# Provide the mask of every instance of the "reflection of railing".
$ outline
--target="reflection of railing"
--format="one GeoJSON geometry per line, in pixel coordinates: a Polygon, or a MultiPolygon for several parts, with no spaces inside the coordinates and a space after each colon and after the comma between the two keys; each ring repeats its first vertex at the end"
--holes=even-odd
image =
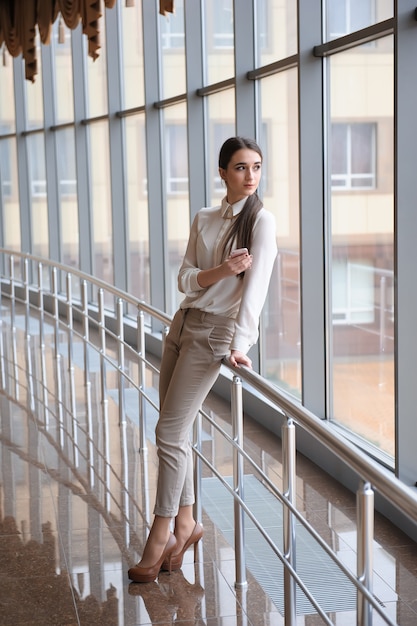
{"type": "MultiPolygon", "coordinates": [[[[168,328],[171,320],[164,313],[103,282],[76,270],[36,257],[0,249],[1,285],[0,297],[7,301],[7,322],[0,314],[0,392],[18,403],[21,372],[16,344],[17,308],[23,309],[23,327],[27,344],[25,377],[30,411],[40,407],[44,418],[38,423],[54,447],[73,470],[86,495],[94,495],[96,508],[111,527],[116,516],[111,511],[115,506],[122,518],[123,536],[113,530],[122,554],[126,553],[136,514],[149,519],[146,458],[147,444],[146,423],[151,413],[158,411],[157,403],[146,388],[146,377],[159,373],[146,354],[144,314],[168,328]],[[135,490],[130,491],[126,455],[129,448],[127,431],[133,396],[139,427],[143,482],[141,507],[137,503],[135,490]],[[115,480],[110,452],[109,429],[109,376],[113,381],[120,434],[120,498],[118,503],[111,499],[110,481],[115,480]],[[85,428],[81,429],[77,410],[75,376],[76,363],[75,342],[83,348],[78,357],[78,371],[82,372],[85,397],[85,428]],[[96,444],[91,402],[92,372],[101,400],[102,451],[96,444]],[[47,327],[55,359],[54,388],[55,411],[50,408],[51,384],[47,377],[44,357],[47,327]],[[39,373],[33,372],[30,351],[34,329],[39,341],[39,373]],[[128,305],[135,306],[138,313],[134,341],[125,338],[133,322],[124,315],[128,305]],[[64,355],[68,366],[68,412],[64,411],[62,367],[64,355]],[[72,285],[75,278],[81,282],[81,300],[74,301],[72,285]],[[115,304],[113,311],[104,309],[105,294],[114,298],[115,304]],[[43,289],[45,270],[50,273],[50,290],[43,289]],[[14,277],[17,259],[22,263],[21,279],[14,277]],[[77,470],[81,463],[86,465],[86,479],[77,470]],[[52,414],[56,421],[53,429],[50,423],[52,414]]],[[[246,587],[244,513],[252,521],[272,551],[284,565],[284,605],[285,624],[292,626],[296,623],[296,597],[297,585],[326,624],[332,624],[326,612],[318,603],[301,577],[296,562],[297,525],[302,526],[357,590],[357,624],[370,625],[373,611],[377,611],[385,623],[395,625],[372,594],[372,566],[374,489],[417,524],[417,499],[414,492],[331,429],[322,421],[252,371],[241,368],[238,375],[225,361],[224,366],[234,371],[231,387],[232,432],[227,434],[205,410],[200,412],[193,434],[193,447],[196,457],[197,509],[202,507],[202,464],[207,467],[233,498],[236,566],[236,587],[246,587]],[[359,476],[357,499],[357,574],[353,574],[296,507],[296,428],[306,431],[339,458],[359,476]],[[283,487],[281,491],[243,448],[243,419],[242,380],[276,409],[278,419],[282,419],[283,459],[283,487]],[[244,464],[259,476],[260,482],[283,508],[282,550],[257,520],[257,506],[251,509],[245,500],[244,485],[244,464]],[[230,445],[233,453],[233,485],[227,482],[213,460],[209,458],[202,443],[203,423],[230,445]]]]}

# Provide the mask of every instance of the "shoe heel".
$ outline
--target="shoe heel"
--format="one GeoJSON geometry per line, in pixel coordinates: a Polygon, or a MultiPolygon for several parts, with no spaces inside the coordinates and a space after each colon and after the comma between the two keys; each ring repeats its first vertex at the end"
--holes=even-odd
{"type": "Polygon", "coordinates": [[[195,564],[198,560],[198,546],[199,540],[197,540],[194,544],[194,562],[195,564]]]}

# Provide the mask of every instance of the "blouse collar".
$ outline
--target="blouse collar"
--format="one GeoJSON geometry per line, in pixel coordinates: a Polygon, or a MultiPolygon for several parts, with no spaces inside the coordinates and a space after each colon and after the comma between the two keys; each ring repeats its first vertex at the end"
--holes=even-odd
{"type": "Polygon", "coordinates": [[[247,196],[238,201],[232,204],[228,204],[226,197],[223,197],[221,205],[221,216],[226,219],[228,218],[235,217],[240,213],[247,199],[247,196]],[[232,212],[232,216],[227,215],[229,208],[231,208],[232,212]]]}

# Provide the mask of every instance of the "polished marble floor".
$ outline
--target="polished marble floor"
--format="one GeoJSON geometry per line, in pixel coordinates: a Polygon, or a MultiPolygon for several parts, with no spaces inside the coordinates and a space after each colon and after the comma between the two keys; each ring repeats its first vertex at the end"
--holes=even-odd
{"type": "MultiPolygon", "coordinates": [[[[248,559],[247,585],[236,586],[234,549],[228,529],[230,515],[221,519],[203,495],[202,518],[206,534],[199,544],[198,562],[193,563],[193,550],[187,552],[182,569],[171,574],[162,571],[155,582],[143,584],[129,582],[127,569],[139,560],[152,510],[157,466],[153,434],[155,411],[148,410],[147,453],[142,448],[137,419],[129,416],[129,394],[126,399],[128,419],[121,421],[115,374],[108,373],[105,403],[98,373],[101,364],[90,355],[88,381],[83,374],[81,355],[69,377],[65,357],[68,339],[62,336],[62,354],[57,356],[46,344],[45,350],[33,338],[27,347],[23,330],[16,332],[16,361],[11,368],[14,347],[6,324],[2,334],[4,360],[0,393],[0,626],[134,625],[205,624],[209,626],[279,626],[285,622],[278,594],[282,593],[277,572],[273,567],[259,578],[248,559]]],[[[378,513],[375,520],[374,569],[374,593],[394,623],[404,626],[417,625],[417,545],[378,513]]],[[[332,544],[348,566],[355,570],[356,521],[355,496],[300,455],[297,460],[297,494],[300,509],[318,531],[332,544]]],[[[282,474],[280,440],[245,416],[244,448],[279,486],[282,474]]],[[[355,609],[340,598],[328,615],[330,622],[342,626],[356,624],[355,609]]],[[[230,424],[229,405],[212,393],[203,407],[227,430],[230,424]]],[[[216,440],[215,446],[207,434],[207,444],[224,477],[231,475],[232,455],[216,440]]],[[[324,623],[318,615],[308,611],[297,615],[297,625],[313,626],[324,623]]],[[[147,372],[148,394],[156,396],[157,375],[147,372]]],[[[320,579],[320,566],[311,559],[311,576],[320,579]]],[[[373,625],[385,623],[374,613],[373,625]]]]}

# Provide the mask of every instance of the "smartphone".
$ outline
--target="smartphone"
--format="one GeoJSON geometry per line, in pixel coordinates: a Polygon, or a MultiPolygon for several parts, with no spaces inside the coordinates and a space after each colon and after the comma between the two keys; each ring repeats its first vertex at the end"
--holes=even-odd
{"type": "Polygon", "coordinates": [[[233,257],[243,254],[247,254],[248,253],[248,249],[246,248],[239,248],[241,249],[237,249],[233,251],[232,251],[230,256],[233,257]]]}

